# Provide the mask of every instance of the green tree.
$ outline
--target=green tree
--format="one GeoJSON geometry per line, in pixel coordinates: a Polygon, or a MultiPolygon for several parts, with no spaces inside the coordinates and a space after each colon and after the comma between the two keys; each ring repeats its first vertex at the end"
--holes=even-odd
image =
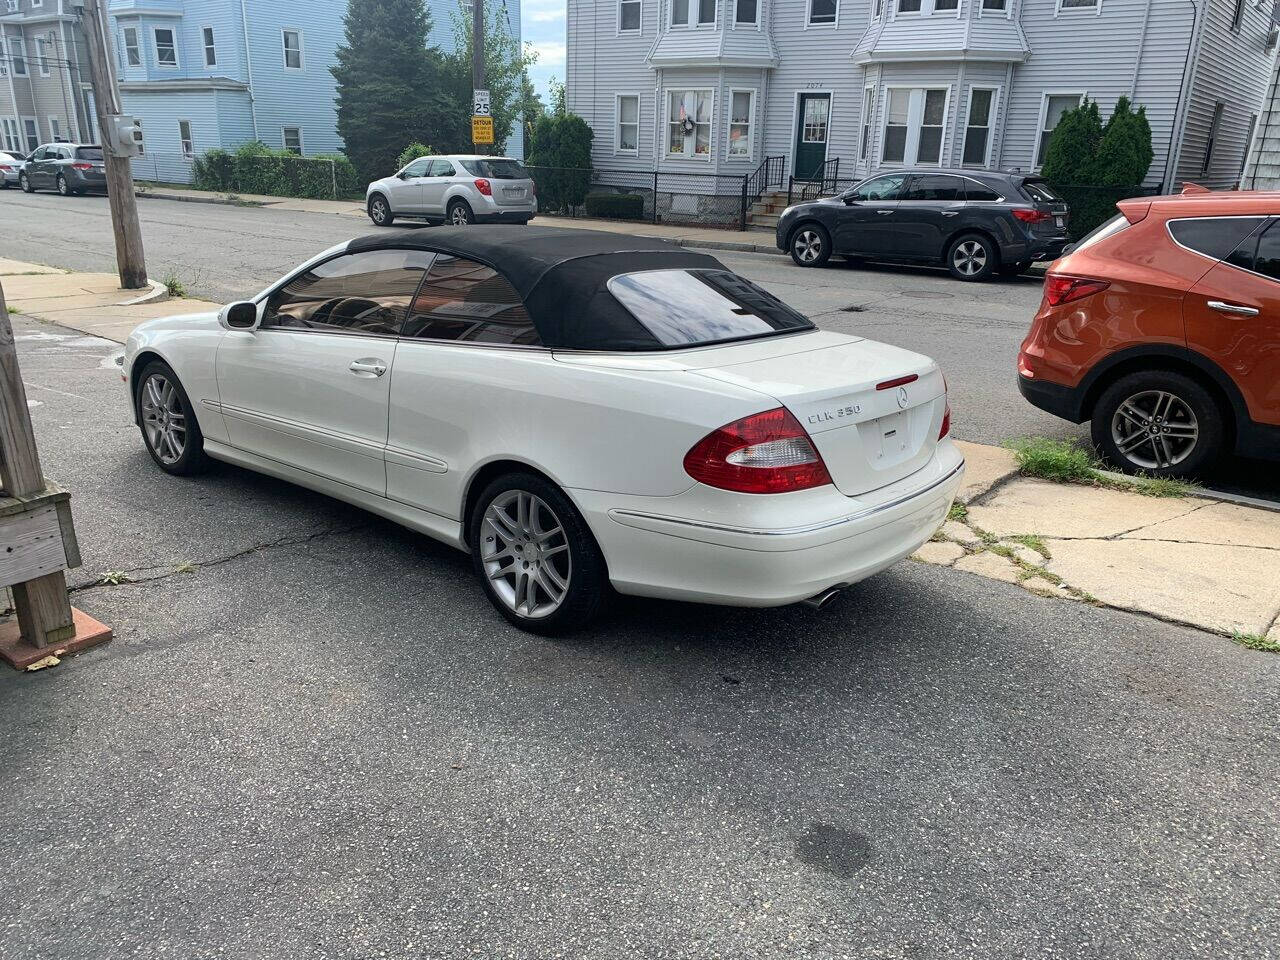
{"type": "MultiPolygon", "coordinates": [[[[515,38],[506,10],[501,4],[485,3],[485,84],[490,93],[491,113],[494,123],[495,145],[501,145],[509,139],[515,122],[524,104],[526,69],[536,61],[536,54],[531,45],[521,45],[515,38]]],[[[472,102],[472,33],[470,20],[460,13],[453,15],[454,51],[444,57],[448,78],[446,85],[450,100],[458,107],[465,127],[464,142],[457,147],[464,150],[470,143],[470,121],[472,102]]]]}
{"type": "Polygon", "coordinates": [[[521,86],[520,117],[523,124],[526,156],[532,151],[533,145],[534,132],[539,119],[546,113],[546,108],[536,90],[527,70],[522,73],[521,86]]]}
{"type": "Polygon", "coordinates": [[[535,127],[532,148],[527,157],[538,186],[540,205],[549,210],[561,210],[582,205],[590,186],[591,174],[591,144],[593,133],[589,125],[579,116],[566,113],[551,113],[542,115],[535,127]]]}
{"type": "Polygon", "coordinates": [[[1041,171],[1045,178],[1056,185],[1090,183],[1103,131],[1100,114],[1096,102],[1085,99],[1079,107],[1063,113],[1050,137],[1041,171]]]}
{"type": "Polygon", "coordinates": [[[389,174],[407,139],[438,144],[440,124],[449,119],[450,104],[441,85],[442,59],[438,48],[427,46],[432,23],[422,0],[350,0],[344,21],[345,37],[335,53],[337,64],[330,69],[336,81],[337,129],[361,178],[368,180],[389,174]]]}
{"type": "Polygon", "coordinates": [[[1127,187],[1140,184],[1145,178],[1153,158],[1149,125],[1146,121],[1144,108],[1134,112],[1127,97],[1121,96],[1102,133],[1086,182],[1097,185],[1127,187]]]}
{"type": "Polygon", "coordinates": [[[401,169],[414,160],[421,157],[434,155],[435,151],[431,147],[416,141],[414,141],[404,148],[398,156],[396,160],[396,170],[401,169]]]}

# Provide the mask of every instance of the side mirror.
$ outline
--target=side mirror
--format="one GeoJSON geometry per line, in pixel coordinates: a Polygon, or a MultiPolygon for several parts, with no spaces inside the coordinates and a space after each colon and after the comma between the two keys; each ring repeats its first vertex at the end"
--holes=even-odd
{"type": "Polygon", "coordinates": [[[255,303],[247,301],[241,301],[227,305],[219,311],[218,318],[220,325],[229,330],[251,330],[256,329],[258,322],[258,308],[255,303]]]}
{"type": "Polygon", "coordinates": [[[854,205],[859,202],[857,197],[851,194],[841,197],[842,200],[845,205],[850,206],[854,205]]]}

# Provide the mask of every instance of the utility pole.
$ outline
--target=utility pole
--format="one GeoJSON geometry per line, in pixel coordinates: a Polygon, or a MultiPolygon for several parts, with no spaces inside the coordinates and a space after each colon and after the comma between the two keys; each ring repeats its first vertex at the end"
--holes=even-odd
{"type": "Polygon", "coordinates": [[[112,60],[105,43],[106,31],[105,16],[101,0],[81,0],[81,28],[85,36],[100,139],[103,148],[108,196],[113,226],[118,269],[122,289],[140,289],[148,286],[141,232],[139,223],[130,161],[127,156],[118,155],[114,146],[115,115],[122,113],[112,60]]]}
{"type": "MultiPolygon", "coordinates": [[[[472,22],[472,65],[473,91],[485,90],[485,41],[484,0],[472,0],[473,15],[472,22]]],[[[492,142],[492,135],[487,143],[480,139],[474,119],[476,115],[475,105],[473,102],[473,149],[476,154],[489,152],[481,148],[492,142]]],[[[485,109],[488,113],[487,103],[485,109]]]]}

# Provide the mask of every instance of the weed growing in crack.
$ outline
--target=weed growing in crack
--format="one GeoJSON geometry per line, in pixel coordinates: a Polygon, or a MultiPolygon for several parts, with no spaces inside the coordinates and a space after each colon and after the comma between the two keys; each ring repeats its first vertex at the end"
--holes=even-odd
{"type": "Polygon", "coordinates": [[[161,282],[168,292],[170,297],[181,298],[186,297],[186,288],[182,282],[172,270],[166,274],[161,282]]]}
{"type": "Polygon", "coordinates": [[[182,574],[195,572],[198,568],[197,564],[189,562],[184,562],[174,568],[174,572],[182,574]]]}
{"type": "Polygon", "coordinates": [[[1141,475],[1131,478],[1109,476],[1101,472],[1102,464],[1093,452],[1075,441],[1065,441],[1042,437],[1028,437],[1010,441],[1005,445],[1012,450],[1022,475],[1062,483],[1077,483],[1156,497],[1178,497],[1187,495],[1193,489],[1193,485],[1170,477],[1153,477],[1141,475]]]}
{"type": "Polygon", "coordinates": [[[1033,550],[1046,559],[1052,559],[1051,555],[1043,540],[1039,535],[1031,534],[1022,534],[1005,538],[1021,544],[1033,550]]]}
{"type": "Polygon", "coordinates": [[[1257,634],[1246,633],[1238,630],[1233,630],[1229,637],[1236,643],[1248,649],[1265,652],[1280,653],[1280,643],[1257,634]]]}
{"type": "Polygon", "coordinates": [[[948,520],[963,521],[967,519],[968,515],[968,511],[966,505],[957,501],[953,503],[949,509],[947,517],[948,520]]]}
{"type": "Polygon", "coordinates": [[[100,583],[106,585],[119,585],[133,582],[128,573],[122,570],[105,571],[100,579],[100,583]]]}

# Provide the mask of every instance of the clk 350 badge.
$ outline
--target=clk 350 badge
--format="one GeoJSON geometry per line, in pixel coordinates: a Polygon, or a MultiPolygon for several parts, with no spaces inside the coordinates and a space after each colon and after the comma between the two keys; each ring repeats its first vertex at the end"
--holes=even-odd
{"type": "Polygon", "coordinates": [[[861,406],[856,404],[846,406],[812,414],[807,417],[808,424],[816,424],[832,421],[857,415],[861,413],[861,406]]]}

